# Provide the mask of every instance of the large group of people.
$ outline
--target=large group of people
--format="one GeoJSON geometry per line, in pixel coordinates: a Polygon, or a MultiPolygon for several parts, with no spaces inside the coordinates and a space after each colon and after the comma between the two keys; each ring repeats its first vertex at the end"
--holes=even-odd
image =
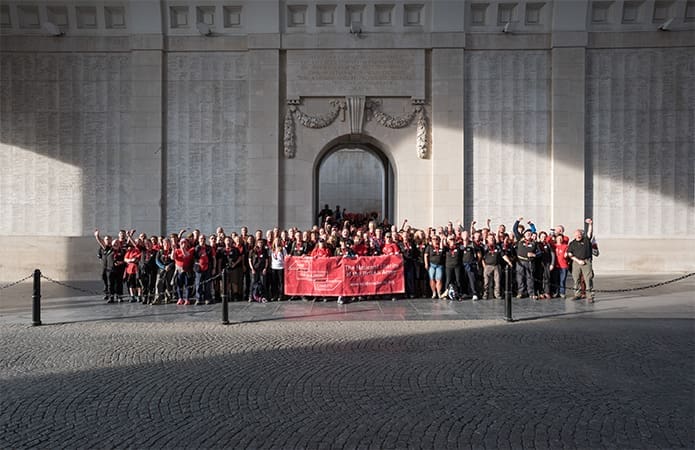
{"type": "MultiPolygon", "coordinates": [[[[414,228],[406,219],[400,227],[390,224],[388,220],[378,221],[376,215],[351,215],[341,212],[334,215],[327,205],[319,216],[320,223],[307,230],[275,228],[250,234],[247,227],[228,233],[220,226],[208,236],[197,230],[176,232],[166,236],[151,236],[131,230],[120,230],[116,236],[102,235],[98,229],[94,234],[99,245],[98,256],[102,263],[105,300],[110,303],[128,301],[155,305],[172,302],[182,305],[215,303],[225,296],[232,301],[279,301],[296,299],[284,293],[284,263],[288,256],[321,258],[334,256],[349,257],[383,255],[402,255],[405,292],[401,297],[455,300],[501,298],[507,286],[517,298],[547,299],[567,296],[566,281],[570,269],[574,282],[574,299],[586,298],[590,302],[594,301],[592,259],[597,254],[591,218],[585,220],[586,226],[575,230],[572,237],[566,236],[563,225],[543,231],[519,216],[509,232],[503,223],[493,229],[489,219],[481,228],[474,220],[467,229],[460,223],[449,222],[442,227],[414,228]]],[[[340,297],[339,303],[351,300],[340,297]]]]}

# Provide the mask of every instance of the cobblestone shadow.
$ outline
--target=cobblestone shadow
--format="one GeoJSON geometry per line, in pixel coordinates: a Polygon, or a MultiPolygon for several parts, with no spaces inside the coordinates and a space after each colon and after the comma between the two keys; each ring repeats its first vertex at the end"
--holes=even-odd
{"type": "Polygon", "coordinates": [[[0,448],[50,447],[87,448],[438,448],[693,448],[695,348],[693,320],[605,319],[590,318],[541,321],[500,326],[488,321],[342,322],[276,322],[224,326],[207,323],[88,323],[35,328],[13,325],[0,327],[0,425],[0,448]]]}

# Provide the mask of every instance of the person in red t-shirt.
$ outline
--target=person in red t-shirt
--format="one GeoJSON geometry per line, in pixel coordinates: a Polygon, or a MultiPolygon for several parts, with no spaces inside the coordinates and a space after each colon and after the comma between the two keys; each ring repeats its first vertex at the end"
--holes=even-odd
{"type": "Polygon", "coordinates": [[[321,239],[320,241],[319,239],[318,245],[312,250],[311,255],[313,257],[328,257],[333,256],[330,250],[327,246],[325,240],[321,239]]]}
{"type": "Polygon", "coordinates": [[[212,269],[214,263],[212,247],[208,246],[206,242],[206,236],[203,234],[198,234],[198,244],[195,248],[194,252],[194,260],[196,305],[205,304],[210,304],[212,301],[210,282],[207,281],[211,276],[212,269]]]}
{"type": "Polygon", "coordinates": [[[397,255],[401,253],[398,245],[393,241],[391,233],[386,233],[385,238],[384,244],[382,248],[382,255],[397,255]]]}
{"type": "Polygon", "coordinates": [[[189,241],[186,239],[182,239],[179,244],[179,248],[175,248],[172,252],[172,258],[175,263],[175,268],[176,290],[178,298],[177,305],[190,305],[189,299],[191,287],[191,282],[194,260],[194,253],[189,247],[189,241]]]}
{"type": "Polygon", "coordinates": [[[128,247],[124,257],[126,265],[124,277],[130,296],[130,302],[133,303],[140,301],[137,297],[138,279],[138,269],[141,256],[141,251],[139,247],[132,245],[128,247]]]}
{"type": "Polygon", "coordinates": [[[569,265],[567,258],[567,253],[568,243],[565,242],[565,236],[558,234],[555,238],[554,250],[555,254],[555,274],[556,272],[555,280],[558,286],[557,295],[562,298],[566,298],[566,281],[569,265]]]}
{"type": "MultiPolygon", "coordinates": [[[[381,250],[382,255],[401,255],[400,247],[393,241],[391,232],[386,232],[384,239],[384,244],[381,250]]],[[[395,294],[391,296],[391,301],[396,301],[397,299],[395,294]]]]}
{"type": "Polygon", "coordinates": [[[368,253],[368,247],[365,243],[361,236],[359,234],[356,234],[353,240],[353,252],[358,256],[366,256],[368,253]]]}

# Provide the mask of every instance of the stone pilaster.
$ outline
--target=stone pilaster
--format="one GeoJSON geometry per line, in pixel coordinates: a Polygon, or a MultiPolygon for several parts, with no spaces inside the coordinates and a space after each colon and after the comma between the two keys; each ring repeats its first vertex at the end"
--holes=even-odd
{"type": "MultiPolygon", "coordinates": [[[[431,223],[441,224],[447,221],[463,218],[464,184],[463,170],[464,162],[464,49],[433,49],[431,60],[432,135],[432,200],[431,223]]],[[[424,213],[420,217],[427,217],[424,213]]]]}
{"type": "Polygon", "coordinates": [[[280,56],[278,50],[270,49],[268,50],[249,50],[248,55],[249,61],[248,102],[249,106],[247,135],[249,152],[246,193],[249,203],[246,207],[246,217],[239,217],[243,224],[264,229],[279,225],[280,199],[279,167],[282,151],[279,144],[280,115],[279,104],[279,73],[280,56]]]}
{"type": "Polygon", "coordinates": [[[171,230],[162,229],[168,225],[162,222],[162,159],[166,150],[163,146],[162,123],[163,106],[162,81],[163,54],[161,50],[133,50],[132,55],[132,89],[130,121],[131,126],[126,139],[127,154],[131,159],[131,166],[138,173],[131,177],[132,184],[128,188],[132,213],[131,227],[152,233],[159,231],[164,233],[171,230]]]}
{"type": "Polygon", "coordinates": [[[552,170],[551,201],[552,208],[551,219],[553,226],[563,224],[566,228],[582,222],[585,211],[585,80],[585,65],[586,49],[579,47],[569,47],[567,48],[553,48],[551,52],[552,64],[551,77],[551,166],[552,170]]]}

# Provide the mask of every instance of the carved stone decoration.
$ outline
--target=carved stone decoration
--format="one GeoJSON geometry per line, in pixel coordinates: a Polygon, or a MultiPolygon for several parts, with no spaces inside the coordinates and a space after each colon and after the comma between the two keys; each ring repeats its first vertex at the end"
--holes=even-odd
{"type": "Polygon", "coordinates": [[[366,100],[365,96],[351,96],[346,98],[346,102],[348,113],[350,120],[350,128],[352,134],[361,134],[363,129],[365,106],[366,100]]]}
{"type": "Polygon", "coordinates": [[[418,158],[423,159],[427,158],[427,120],[425,114],[425,110],[423,106],[417,106],[416,110],[418,118],[417,120],[416,143],[416,149],[418,158]]]}
{"type": "Polygon", "coordinates": [[[379,124],[388,128],[397,129],[404,128],[410,125],[416,113],[415,109],[409,113],[399,116],[391,116],[379,110],[380,102],[376,101],[367,101],[367,107],[370,111],[372,116],[379,124]]]}
{"type": "Polygon", "coordinates": [[[332,124],[336,119],[340,113],[346,109],[346,103],[339,100],[332,100],[329,102],[332,108],[328,113],[320,116],[311,116],[301,111],[298,107],[300,100],[296,99],[287,100],[288,106],[284,121],[284,126],[283,145],[286,158],[290,159],[295,157],[296,153],[295,116],[304,127],[315,129],[324,128],[332,124]]]}
{"type": "Polygon", "coordinates": [[[295,157],[296,151],[295,133],[295,129],[294,114],[296,110],[296,106],[289,106],[285,116],[284,123],[284,151],[286,158],[290,159],[295,157]]]}
{"type": "Polygon", "coordinates": [[[324,128],[332,124],[338,116],[341,110],[345,108],[345,104],[338,100],[332,100],[329,102],[333,108],[329,112],[321,116],[311,116],[296,108],[294,114],[298,116],[298,120],[304,127],[316,129],[324,128]]]}
{"type": "Polygon", "coordinates": [[[395,129],[405,128],[410,125],[417,115],[416,148],[417,156],[421,159],[427,158],[428,150],[427,136],[428,126],[424,104],[424,99],[413,99],[412,103],[414,107],[412,111],[400,116],[391,116],[380,110],[381,103],[377,100],[367,102],[366,107],[369,113],[368,120],[373,117],[376,122],[385,127],[395,129]]]}

